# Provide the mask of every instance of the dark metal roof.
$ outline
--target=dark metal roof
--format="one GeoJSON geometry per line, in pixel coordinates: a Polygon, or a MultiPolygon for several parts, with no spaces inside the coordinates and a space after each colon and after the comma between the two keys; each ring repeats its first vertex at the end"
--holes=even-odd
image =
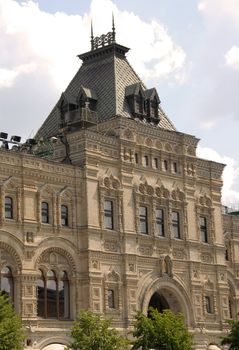
{"type": "MultiPolygon", "coordinates": [[[[77,95],[83,87],[87,93],[97,96],[97,113],[99,122],[110,119],[116,115],[121,115],[131,119],[131,114],[128,103],[125,97],[126,87],[140,83],[145,90],[145,86],[127,60],[125,54],[129,49],[117,44],[111,44],[111,45],[95,50],[79,56],[84,62],[66,89],[65,94],[70,100],[77,95]]],[[[39,138],[41,137],[46,138],[53,136],[59,133],[60,115],[60,110],[57,108],[58,102],[38,131],[36,137],[39,138]]],[[[176,130],[171,122],[160,108],[159,111],[160,122],[158,126],[170,130],[176,130]]]]}

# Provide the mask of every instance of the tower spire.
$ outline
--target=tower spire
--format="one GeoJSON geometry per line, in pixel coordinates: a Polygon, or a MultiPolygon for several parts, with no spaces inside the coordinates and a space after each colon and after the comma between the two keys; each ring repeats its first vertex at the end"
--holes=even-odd
{"type": "Polygon", "coordinates": [[[112,11],[112,36],[113,42],[115,42],[115,38],[116,34],[115,30],[114,15],[112,11]]]}
{"type": "Polygon", "coordinates": [[[95,49],[94,48],[94,42],[93,27],[93,22],[91,18],[91,50],[95,49]]]}

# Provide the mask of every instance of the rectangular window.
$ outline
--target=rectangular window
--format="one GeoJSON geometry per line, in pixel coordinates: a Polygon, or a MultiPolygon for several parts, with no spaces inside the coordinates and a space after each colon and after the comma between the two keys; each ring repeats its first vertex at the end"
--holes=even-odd
{"type": "Polygon", "coordinates": [[[146,167],[147,166],[149,165],[149,160],[147,155],[145,155],[144,157],[143,155],[142,164],[142,165],[146,167]]]}
{"type": "Polygon", "coordinates": [[[206,217],[200,216],[200,229],[201,241],[207,243],[208,241],[207,226],[207,221],[206,217]]]}
{"type": "Polygon", "coordinates": [[[180,219],[179,212],[175,211],[172,211],[172,237],[176,238],[180,238],[180,219]]]}
{"type": "Polygon", "coordinates": [[[68,226],[68,207],[64,205],[61,205],[61,225],[64,226],[68,226]]]}
{"type": "Polygon", "coordinates": [[[114,290],[110,289],[108,291],[108,307],[111,309],[115,309],[115,301],[114,290]]]}
{"type": "Polygon", "coordinates": [[[13,219],[13,201],[11,197],[5,197],[5,218],[9,219],[13,219]]]}
{"type": "Polygon", "coordinates": [[[178,169],[176,161],[175,163],[174,161],[172,165],[173,168],[173,172],[176,173],[178,172],[178,169]]]}
{"type": "Polygon", "coordinates": [[[153,167],[154,169],[158,169],[158,158],[153,158],[153,167]]]}
{"type": "Polygon", "coordinates": [[[156,234],[159,236],[164,236],[164,213],[163,209],[156,209],[156,234]]]}
{"type": "Polygon", "coordinates": [[[212,313],[212,311],[211,298],[209,296],[205,296],[205,304],[206,312],[210,314],[212,313]]]}
{"type": "Polygon", "coordinates": [[[47,202],[42,202],[41,205],[41,219],[42,223],[49,223],[49,206],[47,202]]]}
{"type": "Polygon", "coordinates": [[[147,207],[143,206],[140,206],[140,233],[147,234],[148,234],[148,222],[147,211],[147,207]]]}
{"type": "Polygon", "coordinates": [[[164,160],[163,163],[163,167],[164,171],[167,171],[168,169],[168,164],[167,160],[164,160]]]}
{"type": "Polygon", "coordinates": [[[104,225],[106,229],[110,229],[113,230],[114,228],[113,211],[113,201],[107,200],[105,200],[104,203],[104,225]]]}
{"type": "Polygon", "coordinates": [[[138,164],[139,162],[139,160],[138,153],[135,153],[135,163],[138,164]]]}

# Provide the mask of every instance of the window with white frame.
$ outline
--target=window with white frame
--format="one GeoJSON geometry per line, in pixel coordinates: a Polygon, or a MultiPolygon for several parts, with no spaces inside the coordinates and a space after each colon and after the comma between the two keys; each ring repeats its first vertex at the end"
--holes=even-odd
{"type": "Polygon", "coordinates": [[[104,203],[104,227],[107,229],[113,230],[114,228],[114,218],[113,201],[111,200],[105,200],[104,203]]]}
{"type": "Polygon", "coordinates": [[[49,223],[49,204],[46,202],[42,202],[41,205],[41,222],[44,223],[49,223]]]}
{"type": "Polygon", "coordinates": [[[207,218],[205,216],[201,216],[199,217],[200,233],[201,241],[205,243],[208,243],[208,235],[207,222],[207,218]]]}
{"type": "Polygon", "coordinates": [[[145,206],[140,206],[139,211],[140,227],[140,233],[144,234],[148,234],[148,208],[145,206]]]}
{"type": "Polygon", "coordinates": [[[156,235],[159,236],[165,236],[165,232],[164,217],[164,210],[160,208],[157,208],[155,211],[155,227],[156,235]]]}
{"type": "Polygon", "coordinates": [[[39,272],[40,275],[37,282],[37,302],[38,304],[37,313],[39,317],[48,318],[53,318],[62,319],[69,318],[69,307],[70,303],[69,294],[69,282],[68,277],[66,271],[61,271],[61,274],[56,274],[54,270],[48,270],[45,276],[41,269],[39,272]]]}
{"type": "Polygon", "coordinates": [[[13,219],[13,201],[12,197],[7,197],[9,196],[5,197],[5,218],[9,219],[13,219]]]}
{"type": "Polygon", "coordinates": [[[181,238],[180,225],[180,215],[178,211],[172,211],[172,236],[173,238],[177,238],[179,239],[181,238]]]}
{"type": "Polygon", "coordinates": [[[64,226],[68,226],[69,224],[68,209],[69,208],[65,205],[61,205],[61,225],[64,226]]]}

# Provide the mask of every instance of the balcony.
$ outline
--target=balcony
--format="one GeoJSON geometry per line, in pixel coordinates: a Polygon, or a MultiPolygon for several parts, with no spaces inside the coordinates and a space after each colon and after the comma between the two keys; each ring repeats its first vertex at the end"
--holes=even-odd
{"type": "Polygon", "coordinates": [[[93,111],[88,108],[82,108],[84,107],[75,110],[67,111],[64,116],[65,126],[73,127],[82,126],[87,126],[85,127],[92,125],[97,124],[98,121],[97,116],[97,112],[93,111]]]}

